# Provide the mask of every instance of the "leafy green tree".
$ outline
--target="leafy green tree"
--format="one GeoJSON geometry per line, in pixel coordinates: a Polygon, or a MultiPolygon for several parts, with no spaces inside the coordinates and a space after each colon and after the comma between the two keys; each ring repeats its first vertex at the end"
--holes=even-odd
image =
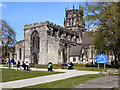
{"type": "Polygon", "coordinates": [[[97,30],[92,32],[92,35],[94,32],[94,41],[93,39],[94,48],[97,49],[97,52],[100,53],[112,52],[114,54],[115,60],[115,64],[117,68],[118,66],[118,61],[120,61],[120,20],[119,22],[120,18],[120,2],[108,3],[104,3],[101,2],[97,3],[87,3],[85,8],[85,12],[87,16],[86,16],[85,20],[89,22],[91,27],[93,25],[94,25],[98,26],[97,30]],[[91,23],[92,21],[92,25],[91,23]]]}
{"type": "Polygon", "coordinates": [[[16,33],[11,27],[5,20],[0,20],[1,23],[0,28],[1,29],[0,34],[0,40],[2,47],[2,56],[5,57],[9,56],[9,53],[12,51],[14,51],[14,48],[16,40],[16,33]]]}

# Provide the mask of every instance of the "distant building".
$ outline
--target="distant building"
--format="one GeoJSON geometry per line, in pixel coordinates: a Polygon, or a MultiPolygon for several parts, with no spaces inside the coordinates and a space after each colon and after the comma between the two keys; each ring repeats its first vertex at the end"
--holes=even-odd
{"type": "Polygon", "coordinates": [[[37,23],[26,25],[25,24],[24,31],[24,40],[20,41],[21,42],[16,43],[15,49],[16,49],[15,53],[16,57],[16,60],[23,60],[27,61],[31,63],[40,64],[49,64],[47,63],[51,61],[55,64],[65,64],[71,62],[81,64],[93,63],[91,62],[95,63],[96,57],[95,59],[96,54],[94,50],[92,50],[92,42],[91,44],[92,38],[90,37],[85,35],[86,30],[85,29],[85,23],[83,19],[83,10],[80,6],[79,9],[74,9],[74,5],[72,10],[70,10],[66,9],[66,16],[64,19],[64,27],[51,23],[48,21],[44,22],[46,23],[40,22],[42,23],[37,23]]]}

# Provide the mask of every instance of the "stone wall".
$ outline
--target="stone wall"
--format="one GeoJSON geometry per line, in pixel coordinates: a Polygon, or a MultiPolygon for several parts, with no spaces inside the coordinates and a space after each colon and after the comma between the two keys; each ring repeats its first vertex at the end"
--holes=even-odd
{"type": "Polygon", "coordinates": [[[49,29],[45,26],[41,27],[37,30],[39,32],[40,40],[40,46],[39,57],[38,64],[47,64],[47,59],[48,59],[47,55],[48,49],[47,34],[47,29],[49,29]]]}
{"type": "Polygon", "coordinates": [[[25,40],[25,60],[33,63],[32,59],[33,57],[31,51],[31,46],[32,48],[31,41],[32,43],[31,38],[32,33],[36,30],[39,34],[39,40],[40,38],[39,42],[40,40],[39,45],[40,49],[37,57],[38,59],[38,64],[46,64],[47,62],[47,27],[44,25],[40,27],[33,27],[33,25],[29,25],[29,28],[25,28],[24,33],[25,31],[24,35],[25,34],[24,38],[25,40]]]}
{"type": "Polygon", "coordinates": [[[24,57],[24,40],[21,41],[17,43],[16,42],[15,51],[15,61],[22,60],[22,62],[25,58],[24,57]],[[20,57],[20,47],[21,49],[21,60],[20,57]]]}
{"type": "Polygon", "coordinates": [[[58,38],[54,38],[50,36],[48,36],[48,62],[50,62],[50,61],[54,63],[52,64],[57,64],[62,62],[60,62],[59,53],[59,47],[60,49],[59,43],[60,43],[58,38]]]}
{"type": "Polygon", "coordinates": [[[27,29],[25,30],[24,31],[24,37],[25,43],[24,41],[25,45],[24,49],[25,47],[25,61],[27,61],[31,62],[31,55],[30,48],[31,36],[32,30],[31,29],[27,29]]]}

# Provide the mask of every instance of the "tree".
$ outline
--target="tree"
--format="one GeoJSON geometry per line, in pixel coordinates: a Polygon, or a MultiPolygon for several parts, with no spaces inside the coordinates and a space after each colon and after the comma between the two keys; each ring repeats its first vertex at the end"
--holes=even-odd
{"type": "Polygon", "coordinates": [[[0,40],[2,47],[2,57],[6,57],[10,55],[8,54],[12,51],[14,51],[14,48],[16,40],[16,33],[5,20],[0,20],[1,23],[0,28],[1,29],[0,34],[0,40]]]}
{"type": "Polygon", "coordinates": [[[93,45],[94,43],[94,48],[97,49],[98,54],[99,53],[112,52],[114,54],[115,60],[115,64],[117,68],[118,66],[118,60],[120,63],[120,20],[119,22],[120,18],[120,2],[108,3],[104,3],[98,2],[100,3],[87,3],[85,9],[87,15],[85,19],[87,21],[90,23],[92,22],[91,26],[92,25],[96,25],[100,27],[94,32],[91,34],[95,33],[94,36],[93,45]]]}

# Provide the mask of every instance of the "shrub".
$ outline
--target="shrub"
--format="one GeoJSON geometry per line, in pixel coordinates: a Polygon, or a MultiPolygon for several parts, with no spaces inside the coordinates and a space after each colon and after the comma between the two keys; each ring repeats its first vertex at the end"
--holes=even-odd
{"type": "Polygon", "coordinates": [[[61,66],[61,64],[55,64],[55,66],[61,66]]]}
{"type": "Polygon", "coordinates": [[[85,65],[83,64],[74,64],[74,66],[75,66],[78,67],[76,66],[85,67],[85,65]]]}

